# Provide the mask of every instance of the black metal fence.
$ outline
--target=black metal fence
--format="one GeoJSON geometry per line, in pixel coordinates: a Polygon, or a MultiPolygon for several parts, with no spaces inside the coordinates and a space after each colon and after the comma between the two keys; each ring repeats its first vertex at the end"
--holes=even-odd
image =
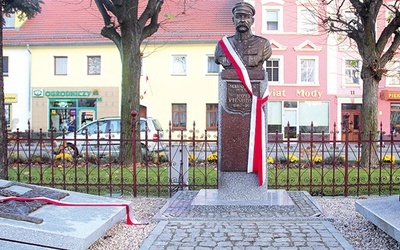
{"type": "MultiPolygon", "coordinates": [[[[164,133],[164,138],[155,140],[151,138],[134,139],[127,141],[114,133],[97,130],[94,137],[87,132],[83,135],[49,132],[17,132],[9,134],[8,151],[8,174],[9,180],[98,195],[171,196],[176,190],[187,190],[214,189],[218,187],[217,153],[218,145],[216,136],[212,136],[206,131],[198,132],[194,123],[190,131],[173,131],[170,126],[164,133]],[[120,157],[119,151],[121,143],[130,143],[134,145],[142,144],[140,157],[133,155],[130,163],[120,157]]],[[[399,194],[400,174],[400,136],[384,133],[381,128],[376,132],[369,132],[369,140],[362,140],[360,135],[355,139],[349,139],[351,131],[343,131],[344,139],[338,138],[338,131],[335,124],[332,132],[326,133],[299,133],[296,138],[288,138],[277,132],[268,135],[267,155],[268,167],[268,189],[305,190],[314,195],[384,195],[399,194]],[[365,165],[361,165],[362,146],[372,148],[365,165]]],[[[139,129],[134,119],[132,125],[133,130],[139,129]]]]}

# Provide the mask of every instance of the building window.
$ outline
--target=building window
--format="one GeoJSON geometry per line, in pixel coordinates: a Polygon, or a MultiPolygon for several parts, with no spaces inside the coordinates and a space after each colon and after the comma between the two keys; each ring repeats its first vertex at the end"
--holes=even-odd
{"type": "Polygon", "coordinates": [[[313,123],[313,132],[318,133],[329,132],[329,102],[309,101],[284,101],[282,106],[282,102],[276,102],[272,101],[268,103],[268,133],[281,133],[285,130],[285,138],[296,138],[299,131],[303,133],[311,133],[311,123],[313,123]],[[316,116],[311,110],[321,110],[321,115],[316,116]]]}
{"type": "Polygon", "coordinates": [[[213,56],[207,56],[207,72],[208,74],[219,73],[219,65],[215,63],[215,57],[213,56]]]}
{"type": "Polygon", "coordinates": [[[318,30],[318,22],[314,14],[310,9],[302,8],[299,10],[298,27],[298,32],[301,33],[316,33],[318,30]]]}
{"type": "Polygon", "coordinates": [[[15,28],[15,13],[8,13],[3,15],[4,20],[3,27],[7,29],[8,28],[10,29],[15,28]]]}
{"type": "Polygon", "coordinates": [[[172,104],[172,129],[175,130],[185,130],[186,128],[186,104],[172,104]]]}
{"type": "Polygon", "coordinates": [[[172,58],[172,74],[177,75],[186,75],[187,73],[187,56],[185,55],[173,55],[172,58]]]}
{"type": "Polygon", "coordinates": [[[360,83],[360,66],[361,64],[359,60],[346,60],[345,63],[345,84],[352,85],[359,85],[360,83]]]}
{"type": "Polygon", "coordinates": [[[400,61],[392,61],[388,63],[388,65],[387,69],[388,69],[386,77],[386,84],[389,85],[396,85],[396,86],[400,85],[400,61]]]}
{"type": "Polygon", "coordinates": [[[391,103],[390,118],[391,133],[400,133],[400,104],[398,103],[391,103]]]}
{"type": "Polygon", "coordinates": [[[302,58],[299,63],[300,67],[300,71],[299,69],[300,75],[299,77],[301,85],[302,84],[317,84],[317,72],[318,72],[316,67],[317,67],[316,59],[308,58],[302,58]]]}
{"type": "Polygon", "coordinates": [[[206,129],[209,130],[217,130],[218,120],[218,104],[206,104],[206,129]]]}
{"type": "Polygon", "coordinates": [[[97,104],[97,99],[87,98],[83,99],[49,99],[49,108],[50,120],[49,129],[52,131],[68,131],[75,130],[86,124],[90,123],[91,121],[95,120],[96,116],[97,104]]]}
{"type": "Polygon", "coordinates": [[[88,56],[87,59],[87,63],[88,75],[100,75],[101,71],[101,57],[99,56],[88,56]]]}
{"type": "Polygon", "coordinates": [[[55,56],[54,59],[54,67],[55,69],[54,74],[57,75],[67,75],[67,57],[65,56],[55,56]]]}
{"type": "Polygon", "coordinates": [[[268,74],[268,82],[279,82],[280,80],[280,60],[275,58],[274,59],[270,59],[266,61],[266,70],[268,74]]]}
{"type": "Polygon", "coordinates": [[[3,76],[8,76],[9,74],[9,60],[8,56],[4,56],[3,59],[3,76]]]}
{"type": "Polygon", "coordinates": [[[7,125],[7,129],[9,130],[13,129],[11,127],[11,109],[12,105],[10,104],[5,104],[5,116],[7,125]]]}
{"type": "Polygon", "coordinates": [[[266,10],[266,30],[271,31],[275,31],[279,30],[279,10],[275,9],[270,9],[266,10]]]}
{"type": "Polygon", "coordinates": [[[280,102],[269,101],[267,104],[268,106],[267,113],[268,111],[268,133],[274,133],[279,132],[277,133],[282,133],[282,103],[280,102]]]}
{"type": "Polygon", "coordinates": [[[313,123],[313,133],[322,133],[322,131],[329,133],[329,102],[309,101],[299,101],[299,131],[303,133],[311,133],[311,123],[313,123]],[[316,110],[320,111],[320,115],[316,115],[312,110],[316,110]]]}

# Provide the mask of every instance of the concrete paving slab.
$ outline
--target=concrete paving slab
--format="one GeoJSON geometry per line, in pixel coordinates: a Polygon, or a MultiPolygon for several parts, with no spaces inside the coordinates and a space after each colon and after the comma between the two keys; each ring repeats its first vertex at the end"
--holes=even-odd
{"type": "Polygon", "coordinates": [[[361,200],[355,202],[355,207],[356,211],[362,215],[372,223],[388,234],[399,242],[400,242],[400,215],[399,217],[400,205],[399,196],[397,195],[395,196],[384,197],[361,200]]]}
{"type": "Polygon", "coordinates": [[[193,208],[197,207],[210,206],[259,206],[293,206],[294,204],[292,200],[288,194],[286,190],[265,190],[263,196],[253,200],[241,200],[240,198],[232,199],[225,199],[219,195],[219,189],[201,189],[194,199],[191,204],[193,208]]]}
{"type": "MultiPolygon", "coordinates": [[[[114,225],[121,220],[126,220],[126,210],[124,206],[90,207],[71,207],[59,206],[48,204],[29,214],[32,216],[43,219],[42,223],[38,224],[10,219],[0,218],[0,239],[11,245],[20,243],[20,247],[25,247],[31,249],[27,247],[31,244],[34,250],[37,247],[65,249],[86,249],[92,244],[114,225]]],[[[79,203],[118,203],[131,205],[131,203],[126,201],[113,198],[97,196],[62,190],[63,192],[67,192],[69,195],[60,201],[66,202],[79,203]]],[[[26,249],[17,247],[16,249],[26,249]]]]}

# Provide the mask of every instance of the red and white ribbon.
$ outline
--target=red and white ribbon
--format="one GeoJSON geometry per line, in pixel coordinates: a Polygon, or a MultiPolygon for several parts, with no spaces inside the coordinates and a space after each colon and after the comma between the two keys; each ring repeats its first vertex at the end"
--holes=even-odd
{"type": "Polygon", "coordinates": [[[260,186],[264,185],[266,177],[266,149],[265,126],[265,115],[262,107],[267,102],[269,93],[267,87],[261,98],[253,94],[250,79],[246,68],[241,59],[232,46],[227,37],[225,37],[218,42],[220,46],[235,69],[242,83],[246,90],[252,97],[252,104],[250,126],[249,147],[247,171],[248,173],[253,172],[258,174],[258,180],[260,186]]]}
{"type": "Polygon", "coordinates": [[[129,225],[144,225],[149,223],[138,222],[135,218],[131,219],[131,213],[129,204],[123,203],[78,203],[64,202],[57,200],[52,199],[45,197],[36,197],[32,198],[22,197],[2,197],[4,198],[0,198],[0,204],[1,202],[10,201],[19,201],[23,202],[32,201],[37,201],[41,202],[48,203],[59,206],[124,206],[126,210],[127,216],[127,222],[125,222],[129,225]]]}

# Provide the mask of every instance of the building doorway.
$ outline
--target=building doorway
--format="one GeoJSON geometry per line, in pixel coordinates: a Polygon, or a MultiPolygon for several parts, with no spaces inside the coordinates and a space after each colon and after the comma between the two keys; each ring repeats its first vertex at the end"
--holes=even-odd
{"type": "Polygon", "coordinates": [[[346,130],[350,131],[349,132],[348,137],[349,140],[358,140],[361,128],[361,120],[362,116],[361,109],[362,105],[360,104],[342,104],[341,117],[342,117],[341,124],[342,134],[341,139],[345,141],[346,130]]]}

